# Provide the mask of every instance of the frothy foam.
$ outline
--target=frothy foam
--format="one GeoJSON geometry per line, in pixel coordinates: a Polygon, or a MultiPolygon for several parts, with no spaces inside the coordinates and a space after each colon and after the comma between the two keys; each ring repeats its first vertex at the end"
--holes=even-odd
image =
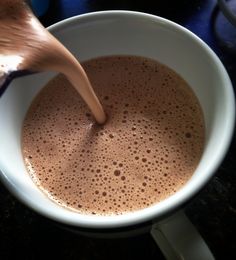
{"type": "Polygon", "coordinates": [[[200,159],[204,143],[204,126],[203,115],[199,104],[191,89],[183,79],[167,67],[149,59],[130,56],[113,56],[99,58],[85,62],[83,66],[98,96],[102,101],[108,117],[107,123],[103,126],[96,125],[85,104],[64,76],[60,75],[50,81],[33,102],[24,122],[22,144],[26,166],[32,178],[43,191],[53,200],[61,205],[83,213],[106,215],[119,214],[144,208],[160,201],[175,193],[190,179],[200,159]]]}

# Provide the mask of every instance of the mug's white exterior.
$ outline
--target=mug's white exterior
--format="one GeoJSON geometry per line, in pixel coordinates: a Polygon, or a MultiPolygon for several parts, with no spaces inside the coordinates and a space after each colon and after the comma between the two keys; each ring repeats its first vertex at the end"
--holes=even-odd
{"type": "Polygon", "coordinates": [[[82,215],[65,209],[50,201],[33,183],[25,169],[21,153],[21,125],[26,112],[33,98],[44,84],[55,74],[51,73],[43,73],[15,80],[7,90],[0,100],[0,162],[1,178],[6,185],[16,196],[30,207],[42,214],[55,220],[68,224],[92,228],[117,227],[135,224],[148,220],[159,217],[183,203],[202,188],[213,174],[221,162],[228,148],[233,132],[235,111],[234,104],[234,96],[231,83],[225,70],[218,58],[200,39],[184,28],[162,18],[146,14],[126,11],[107,11],[88,14],[68,19],[50,27],[50,31],[71,50],[80,61],[95,57],[106,55],[123,54],[146,56],[157,60],[167,65],[176,71],[191,85],[199,99],[203,109],[206,125],[206,141],[204,153],[199,166],[187,185],[174,195],[164,201],[146,209],[120,216],[111,216],[107,217],[82,215]]]}

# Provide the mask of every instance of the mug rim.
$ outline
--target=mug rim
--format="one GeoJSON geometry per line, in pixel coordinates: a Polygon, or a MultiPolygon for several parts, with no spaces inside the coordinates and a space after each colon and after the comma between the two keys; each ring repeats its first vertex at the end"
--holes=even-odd
{"type": "Polygon", "coordinates": [[[187,184],[173,195],[162,201],[147,208],[117,216],[92,216],[80,213],[83,217],[78,217],[78,213],[67,211],[71,214],[55,214],[55,211],[33,202],[30,197],[8,180],[7,174],[2,170],[1,178],[10,191],[25,204],[39,213],[56,221],[71,225],[92,228],[106,228],[123,227],[141,223],[164,216],[185,203],[203,188],[213,175],[223,160],[230,145],[234,130],[235,116],[235,105],[234,94],[232,84],[226,71],[223,65],[219,59],[206,43],[193,33],[187,29],[180,25],[167,19],[157,16],[141,12],[120,10],[114,10],[110,11],[101,11],[88,13],[68,18],[50,26],[47,28],[50,32],[55,33],[71,26],[74,24],[90,22],[110,17],[114,19],[114,16],[121,17],[126,17],[131,20],[134,17],[155,22],[178,32],[182,32],[198,44],[199,48],[203,48],[217,67],[219,73],[225,84],[225,91],[227,95],[228,104],[227,104],[231,112],[228,116],[228,131],[225,135],[221,149],[214,157],[214,162],[210,163],[208,168],[206,169],[204,178],[200,178],[194,185],[194,189],[187,184]]]}

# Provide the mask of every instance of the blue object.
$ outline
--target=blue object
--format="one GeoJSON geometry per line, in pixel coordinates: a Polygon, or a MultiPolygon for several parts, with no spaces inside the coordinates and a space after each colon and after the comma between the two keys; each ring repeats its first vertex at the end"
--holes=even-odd
{"type": "Polygon", "coordinates": [[[49,0],[31,0],[31,5],[33,10],[36,15],[37,16],[41,16],[45,14],[49,6],[49,0]]]}

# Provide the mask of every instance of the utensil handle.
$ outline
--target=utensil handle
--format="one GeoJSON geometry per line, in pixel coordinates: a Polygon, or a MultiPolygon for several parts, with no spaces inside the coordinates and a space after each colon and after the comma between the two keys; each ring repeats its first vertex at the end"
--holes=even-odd
{"type": "Polygon", "coordinates": [[[151,230],[151,234],[153,238],[158,245],[167,260],[200,260],[213,260],[215,259],[207,245],[201,236],[193,225],[187,217],[183,211],[179,211],[179,212],[165,220],[161,222],[157,223],[153,225],[151,230]]]}
{"type": "Polygon", "coordinates": [[[4,72],[0,71],[0,98],[1,96],[9,84],[11,80],[9,77],[9,75],[4,72]]]}
{"type": "Polygon", "coordinates": [[[0,70],[0,98],[1,96],[7,88],[9,84],[10,84],[13,79],[24,76],[29,75],[36,73],[37,73],[35,70],[35,72],[27,70],[22,70],[12,71],[7,73],[3,71],[0,70]]]}

